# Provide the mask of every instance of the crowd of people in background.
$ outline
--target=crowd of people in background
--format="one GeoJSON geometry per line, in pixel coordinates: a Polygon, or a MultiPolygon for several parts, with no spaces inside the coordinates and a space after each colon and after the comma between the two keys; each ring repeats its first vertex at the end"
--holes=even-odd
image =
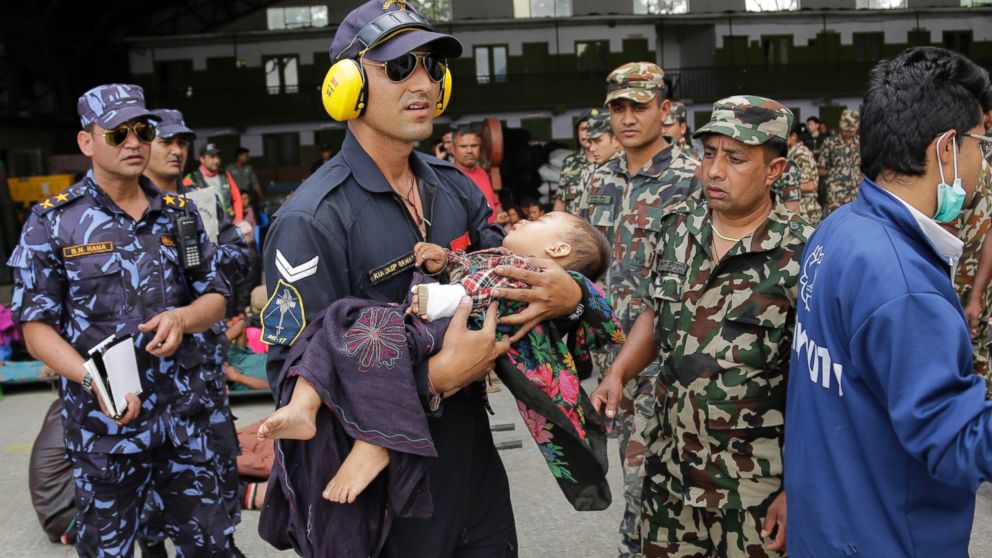
{"type": "Polygon", "coordinates": [[[225,168],[223,151],[213,142],[203,142],[191,172],[184,174],[196,134],[177,109],[148,110],[140,86],[101,85],[80,96],[77,142],[93,166],[80,182],[32,208],[9,264],[16,278],[11,311],[30,352],[63,379],[39,439],[38,494],[56,485],[72,492],[71,504],[35,503],[47,532],[88,556],[131,556],[136,541],[144,556],[164,556],[167,537],[181,556],[241,556],[233,538],[243,510],[264,507],[260,534],[273,546],[315,556],[517,556],[518,549],[509,484],[489,429],[484,378],[494,370],[505,379],[556,482],[575,509],[597,510],[609,505],[604,436],[616,436],[623,475],[621,525],[606,527],[621,558],[827,556],[965,556],[978,483],[992,478],[992,405],[987,403],[992,265],[992,86],[986,71],[944,48],[912,48],[874,68],[862,107],[842,110],[835,131],[814,115],[802,122],[782,102],[753,93],[720,98],[696,131],[655,62],[628,62],[609,72],[602,99],[575,119],[575,152],[527,143],[508,151],[503,172],[489,164],[481,130],[467,125],[443,132],[424,154],[445,103],[446,65],[463,47],[412,11],[382,27],[405,4],[371,0],[341,23],[332,44],[332,77],[361,75],[362,102],[340,146],[322,145],[309,177],[273,214],[244,147],[225,168]],[[142,394],[128,393],[118,413],[97,396],[83,357],[106,339],[134,344],[142,394]],[[231,392],[271,389],[278,413],[238,433],[230,407],[231,392]],[[585,374],[599,381],[590,395],[578,383],[585,374]]]}

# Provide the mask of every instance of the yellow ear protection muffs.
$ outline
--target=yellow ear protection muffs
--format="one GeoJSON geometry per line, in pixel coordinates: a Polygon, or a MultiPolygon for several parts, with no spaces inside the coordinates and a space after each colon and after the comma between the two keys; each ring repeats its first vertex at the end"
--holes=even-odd
{"type": "MultiPolygon", "coordinates": [[[[399,10],[387,12],[375,18],[361,29],[351,43],[332,57],[337,59],[357,42],[364,47],[358,53],[358,60],[349,58],[337,60],[328,71],[321,87],[322,102],[326,111],[334,120],[343,121],[355,119],[362,115],[366,107],[368,95],[368,86],[362,62],[365,53],[399,33],[415,29],[433,31],[433,26],[416,11],[399,10]]],[[[446,67],[434,113],[436,117],[443,113],[450,99],[452,82],[450,70],[446,67]]]]}

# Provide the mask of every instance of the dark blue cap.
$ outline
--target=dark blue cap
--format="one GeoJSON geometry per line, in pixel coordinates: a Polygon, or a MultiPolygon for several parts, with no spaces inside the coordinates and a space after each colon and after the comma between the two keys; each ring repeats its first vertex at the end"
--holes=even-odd
{"type": "Polygon", "coordinates": [[[156,124],[156,134],[158,138],[168,139],[180,134],[185,134],[195,138],[196,134],[190,129],[185,124],[182,113],[178,110],[170,109],[157,109],[150,112],[160,118],[160,122],[156,124]]]}
{"type": "Polygon", "coordinates": [[[111,129],[132,119],[145,117],[155,121],[159,118],[146,108],[142,87],[130,84],[109,84],[96,87],[86,92],[78,99],[77,108],[82,128],[86,128],[94,123],[105,129],[111,129]]]}
{"type": "Polygon", "coordinates": [[[459,57],[463,50],[461,43],[453,36],[436,32],[430,23],[403,0],[370,0],[349,13],[340,24],[336,32],[329,52],[332,63],[342,59],[366,56],[374,60],[384,61],[393,59],[424,46],[451,59],[459,57]]]}

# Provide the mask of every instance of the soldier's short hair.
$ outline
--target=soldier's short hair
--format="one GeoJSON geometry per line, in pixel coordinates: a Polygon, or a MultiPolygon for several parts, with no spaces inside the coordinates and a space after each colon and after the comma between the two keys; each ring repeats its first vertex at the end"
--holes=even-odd
{"type": "Polygon", "coordinates": [[[938,47],[916,47],[904,51],[892,60],[882,60],[872,71],[861,113],[860,142],[862,171],[867,178],[874,180],[885,171],[912,176],[920,176],[926,173],[927,149],[935,137],[948,130],[955,130],[960,134],[978,125],[982,117],[981,113],[992,108],[992,86],[987,71],[957,53],[938,47]]]}
{"type": "Polygon", "coordinates": [[[788,151],[788,141],[778,137],[772,137],[763,144],[766,156],[766,162],[769,162],[774,159],[780,157],[787,157],[788,151]]]}
{"type": "Polygon", "coordinates": [[[566,236],[565,240],[571,247],[572,252],[568,260],[568,269],[581,273],[590,280],[596,281],[605,273],[609,263],[611,247],[605,235],[585,220],[572,214],[566,214],[569,221],[572,226],[572,231],[566,236]]]}
{"type": "Polygon", "coordinates": [[[452,140],[453,144],[459,138],[466,135],[473,134],[477,136],[481,139],[481,133],[472,126],[465,125],[459,127],[453,131],[452,140]]]}

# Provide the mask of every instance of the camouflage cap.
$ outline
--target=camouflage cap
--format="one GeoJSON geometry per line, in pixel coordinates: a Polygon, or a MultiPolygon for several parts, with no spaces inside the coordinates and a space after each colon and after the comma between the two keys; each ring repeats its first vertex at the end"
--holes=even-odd
{"type": "Polygon", "coordinates": [[[664,125],[669,126],[675,124],[676,122],[683,123],[687,122],[687,111],[685,105],[680,102],[672,102],[670,111],[669,111],[667,119],[663,123],[664,125]]]}
{"type": "Polygon", "coordinates": [[[859,112],[848,109],[844,109],[841,114],[839,124],[840,131],[853,131],[857,129],[860,118],[859,112]]]}
{"type": "Polygon", "coordinates": [[[576,126],[581,123],[587,121],[596,116],[606,111],[602,108],[592,108],[581,112],[575,122],[576,126]]]}
{"type": "Polygon", "coordinates": [[[602,111],[588,120],[588,138],[593,139],[598,137],[607,132],[612,133],[612,127],[609,113],[602,111]]]}
{"type": "Polygon", "coordinates": [[[709,134],[718,134],[725,135],[749,145],[760,145],[775,137],[787,140],[794,120],[793,112],[778,102],[764,97],[741,95],[726,98],[714,103],[710,121],[691,135],[696,138],[709,134]]]}
{"type": "Polygon", "coordinates": [[[157,109],[151,112],[162,120],[155,125],[157,138],[168,139],[180,134],[196,137],[196,135],[191,129],[186,126],[182,113],[178,110],[170,109],[157,109]]]}
{"type": "Polygon", "coordinates": [[[142,87],[130,84],[108,84],[94,87],[79,97],[77,104],[77,110],[83,130],[95,123],[105,129],[110,129],[130,120],[137,118],[145,117],[151,120],[160,120],[160,118],[145,107],[145,101],[142,87]]]}
{"type": "Polygon", "coordinates": [[[658,92],[664,91],[664,72],[662,68],[655,64],[648,62],[631,62],[623,65],[613,70],[607,77],[607,94],[605,103],[607,104],[617,99],[627,99],[639,103],[645,103],[653,100],[658,92]]]}

